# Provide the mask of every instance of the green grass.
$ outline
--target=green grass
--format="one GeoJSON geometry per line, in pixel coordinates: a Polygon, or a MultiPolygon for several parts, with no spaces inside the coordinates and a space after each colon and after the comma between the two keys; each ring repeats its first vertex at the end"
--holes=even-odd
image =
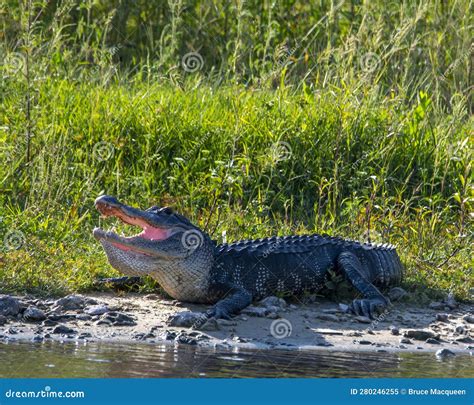
{"type": "MultiPolygon", "coordinates": [[[[396,244],[407,270],[404,286],[422,297],[433,297],[452,290],[461,299],[469,299],[473,287],[472,232],[474,191],[472,184],[472,95],[469,89],[469,77],[472,73],[469,2],[441,2],[430,8],[428,2],[393,4],[385,9],[385,2],[371,2],[372,6],[349,2],[337,10],[301,4],[264,6],[264,18],[253,25],[244,12],[253,12],[258,5],[246,4],[226,11],[208,8],[210,15],[201,15],[201,21],[213,21],[206,34],[211,42],[199,50],[205,62],[201,70],[192,74],[181,69],[181,57],[202,33],[194,17],[198,7],[206,9],[206,2],[193,2],[179,18],[169,10],[151,19],[149,37],[129,36],[134,46],[117,45],[120,57],[107,51],[114,44],[113,34],[101,22],[106,12],[94,3],[89,21],[74,13],[74,1],[62,13],[46,8],[40,18],[27,20],[38,13],[25,5],[3,19],[6,34],[0,50],[8,56],[1,69],[0,98],[0,269],[0,291],[51,294],[90,290],[98,277],[115,275],[90,232],[100,221],[92,201],[104,191],[136,206],[171,205],[221,240],[226,230],[227,240],[315,232],[396,244]],[[148,43],[160,33],[159,18],[169,23],[170,29],[160,43],[148,43]],[[295,46],[316,23],[315,37],[295,46]],[[294,48],[294,52],[281,51],[283,42],[294,48]],[[375,57],[375,68],[366,60],[375,57]],[[145,51],[158,48],[154,56],[145,51]]],[[[128,32],[134,20],[129,14],[124,30],[128,32]]],[[[141,4],[143,15],[155,12],[141,4]]]]}

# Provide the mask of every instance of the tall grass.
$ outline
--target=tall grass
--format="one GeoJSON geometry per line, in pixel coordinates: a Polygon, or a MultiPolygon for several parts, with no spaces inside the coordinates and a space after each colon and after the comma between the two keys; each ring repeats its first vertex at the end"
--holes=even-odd
{"type": "Polygon", "coordinates": [[[173,205],[219,239],[225,230],[229,240],[289,233],[325,232],[364,240],[396,243],[407,268],[406,288],[455,292],[460,298],[468,298],[472,287],[472,128],[472,5],[470,1],[432,2],[286,2],[226,2],[216,4],[203,1],[123,2],[116,6],[103,2],[25,2],[8,4],[8,13],[3,13],[2,72],[0,118],[0,218],[0,235],[4,237],[0,262],[2,290],[50,293],[89,289],[98,276],[113,274],[90,233],[99,220],[93,208],[93,199],[105,192],[142,207],[154,204],[173,205]],[[185,55],[192,57],[196,65],[188,64],[185,55]]]}

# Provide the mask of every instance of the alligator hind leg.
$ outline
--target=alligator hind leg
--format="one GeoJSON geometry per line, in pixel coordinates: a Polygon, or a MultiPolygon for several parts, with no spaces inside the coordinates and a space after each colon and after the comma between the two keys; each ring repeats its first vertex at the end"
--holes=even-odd
{"type": "Polygon", "coordinates": [[[357,256],[349,252],[343,252],[338,257],[337,262],[338,266],[347,277],[355,288],[365,297],[362,299],[357,299],[353,301],[350,308],[357,315],[363,315],[372,319],[376,312],[388,306],[390,302],[369,280],[357,256]]]}

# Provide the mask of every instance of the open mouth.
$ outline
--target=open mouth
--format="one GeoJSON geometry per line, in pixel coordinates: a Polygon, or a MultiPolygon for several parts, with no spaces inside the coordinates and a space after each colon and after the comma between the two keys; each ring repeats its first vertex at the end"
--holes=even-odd
{"type": "Polygon", "coordinates": [[[119,235],[112,230],[106,231],[100,228],[94,228],[93,233],[94,237],[100,241],[105,241],[122,250],[127,251],[131,251],[149,256],[147,245],[149,248],[150,242],[166,240],[170,235],[170,230],[152,225],[140,216],[140,210],[120,204],[112,197],[103,196],[98,198],[95,203],[96,208],[101,214],[101,218],[114,217],[120,219],[123,223],[142,228],[141,232],[131,236],[119,235]]]}

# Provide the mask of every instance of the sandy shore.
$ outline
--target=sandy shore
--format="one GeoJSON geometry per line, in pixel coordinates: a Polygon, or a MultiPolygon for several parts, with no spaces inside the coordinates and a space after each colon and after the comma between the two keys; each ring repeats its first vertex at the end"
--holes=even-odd
{"type": "Polygon", "coordinates": [[[136,342],[183,344],[228,348],[239,347],[253,348],[315,350],[424,351],[437,352],[441,349],[447,349],[454,353],[472,353],[474,349],[474,340],[472,335],[473,307],[467,304],[446,305],[440,301],[424,308],[398,302],[374,320],[355,316],[344,311],[346,306],[319,298],[310,303],[288,303],[276,297],[253,306],[231,320],[211,320],[199,328],[170,326],[170,318],[182,311],[205,311],[208,307],[167,300],[155,294],[144,295],[133,293],[96,293],[88,295],[75,295],[56,300],[43,300],[32,297],[0,296],[0,334],[0,342],[23,340],[38,342],[49,340],[70,341],[74,340],[136,342]]]}

